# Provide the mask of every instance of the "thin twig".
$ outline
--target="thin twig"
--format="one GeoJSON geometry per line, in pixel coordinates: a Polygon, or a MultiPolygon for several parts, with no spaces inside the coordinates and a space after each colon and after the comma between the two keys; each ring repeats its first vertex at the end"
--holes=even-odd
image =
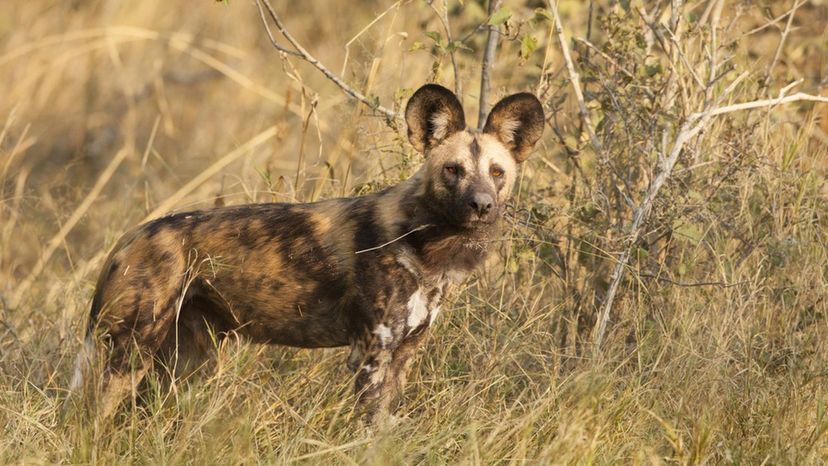
{"type": "Polygon", "coordinates": [[[491,15],[489,15],[481,22],[474,28],[458,41],[465,44],[469,39],[482,29],[484,29],[491,17],[491,15]]]}
{"type": "Polygon", "coordinates": [[[360,254],[376,250],[383,248],[408,236],[414,233],[426,229],[435,225],[429,224],[425,224],[417,227],[403,234],[398,237],[384,243],[380,245],[369,248],[356,251],[355,254],[360,254]]]}
{"type": "Polygon", "coordinates": [[[271,31],[266,19],[264,11],[260,2],[256,2],[262,23],[264,26],[269,39],[271,43],[275,48],[281,52],[289,55],[301,57],[301,55],[297,52],[286,48],[280,45],[276,40],[271,31]]]}
{"type": "MultiPolygon", "coordinates": [[[[670,35],[671,46],[669,50],[671,73],[667,80],[665,95],[662,108],[666,111],[674,107],[679,87],[681,83],[679,77],[679,60],[684,61],[686,68],[692,72],[692,67],[690,66],[681,50],[682,29],[680,29],[683,23],[680,22],[684,4],[683,0],[671,0],[671,13],[668,31],[670,35]]],[[[650,24],[656,36],[663,42],[662,38],[663,34],[655,24],[650,24]]],[[[694,78],[698,84],[700,80],[693,71],[694,78]]]]}
{"type": "Polygon", "coordinates": [[[684,0],[671,0],[670,30],[676,34],[683,8],[684,0]]]}
{"type": "MultiPolygon", "coordinates": [[[[588,9],[587,28],[587,40],[591,40],[592,25],[593,19],[593,2],[594,1],[590,0],[588,9]]],[[[582,63],[589,63],[590,56],[589,55],[590,50],[588,48],[583,55],[582,63]]],[[[584,119],[579,120],[578,133],[579,135],[583,133],[584,125],[584,119]]],[[[585,83],[583,86],[583,90],[586,90],[589,83],[585,83]]]]}
{"type": "MultiPolygon", "coordinates": [[[[719,52],[718,35],[718,31],[725,0],[711,0],[703,15],[704,22],[709,14],[710,22],[709,28],[710,32],[709,50],[707,54],[708,58],[708,80],[705,87],[705,103],[712,101],[715,84],[721,75],[717,76],[719,64],[718,50],[719,52]]],[[[696,150],[693,151],[692,164],[696,164],[697,160],[697,156],[700,152],[698,149],[701,143],[702,138],[698,138],[696,142],[696,150]]],[[[696,26],[701,28],[701,22],[696,26]]]]}
{"type": "MultiPolygon", "coordinates": [[[[702,88],[706,87],[704,83],[690,63],[690,62],[685,53],[681,50],[680,43],[681,35],[674,34],[671,30],[667,30],[669,35],[669,39],[673,46],[675,51],[675,55],[679,58],[691,75],[698,87],[702,88]]],[[[678,70],[674,71],[678,74],[678,70]]]]}
{"type": "Polygon", "coordinates": [[[655,42],[656,37],[652,27],[650,26],[654,21],[655,14],[648,13],[644,5],[642,5],[637,11],[641,17],[645,25],[643,32],[645,43],[645,56],[649,57],[655,42]]]}
{"type": "Polygon", "coordinates": [[[339,77],[332,72],[307,51],[289,32],[285,27],[278,15],[270,4],[268,0],[255,0],[259,6],[263,3],[276,27],[285,38],[298,52],[300,57],[315,67],[344,92],[351,97],[363,103],[374,110],[383,114],[390,120],[399,118],[397,113],[378,104],[350,86],[339,77]]]}
{"type": "Polygon", "coordinates": [[[707,23],[708,19],[715,8],[721,8],[722,0],[709,0],[707,5],[704,11],[695,25],[692,32],[697,32],[707,23]]]}
{"type": "Polygon", "coordinates": [[[599,155],[604,153],[603,147],[594,130],[585,102],[580,82],[580,77],[574,66],[568,44],[564,34],[557,7],[557,2],[553,4],[548,0],[547,3],[553,13],[556,31],[568,72],[576,98],[578,102],[580,115],[585,125],[591,142],[595,150],[599,155]]]}
{"type": "Polygon", "coordinates": [[[399,0],[378,15],[361,30],[350,39],[344,46],[345,52],[345,56],[343,60],[342,71],[341,69],[340,75],[345,75],[350,55],[350,46],[363,34],[384,17],[384,16],[395,8],[399,8],[401,1],[399,0]]]}
{"type": "Polygon", "coordinates": [[[764,81],[763,81],[762,86],[767,90],[772,82],[772,72],[779,60],[786,41],[787,37],[790,32],[796,11],[802,5],[795,1],[793,7],[789,10],[788,19],[786,25],[781,36],[773,58],[767,69],[764,81]]]}
{"type": "Polygon", "coordinates": [[[710,21],[710,30],[711,38],[710,43],[709,66],[709,74],[706,93],[706,100],[709,101],[712,96],[713,86],[715,82],[718,71],[718,29],[725,0],[713,0],[704,15],[712,8],[712,13],[710,21]]]}
{"type": "MultiPolygon", "coordinates": [[[[488,24],[489,33],[484,51],[481,74],[481,80],[479,102],[478,125],[478,129],[483,129],[488,113],[488,96],[491,85],[491,69],[495,59],[495,54],[497,46],[499,33],[499,26],[488,24]]],[[[503,0],[489,0],[488,11],[488,15],[490,19],[495,11],[501,6],[503,0]]]]}
{"type": "MultiPolygon", "coordinates": [[[[448,5],[447,0],[443,0],[443,10],[442,15],[434,5],[433,0],[429,0],[428,4],[440,20],[444,29],[447,39],[447,46],[452,47],[453,37],[451,31],[448,15],[448,5]]],[[[456,50],[452,48],[449,53],[450,59],[452,63],[455,88],[455,94],[462,100],[462,84],[459,75],[458,66],[455,54],[456,50]]]]}
{"type": "Polygon", "coordinates": [[[733,39],[723,46],[727,48],[738,42],[739,42],[748,36],[759,32],[767,28],[776,24],[786,18],[793,10],[798,8],[810,0],[800,0],[796,2],[795,7],[770,21],[747,32],[743,33],[740,37],[733,39]]]}
{"type": "Polygon", "coordinates": [[[748,281],[742,281],[733,283],[729,283],[721,281],[684,282],[676,281],[669,278],[646,273],[637,273],[639,277],[652,279],[672,285],[680,287],[693,287],[716,286],[722,288],[729,288],[749,283],[748,281]]]}
{"type": "Polygon", "coordinates": [[[586,39],[575,37],[574,40],[580,42],[586,46],[587,48],[592,50],[601,56],[605,60],[628,77],[635,80],[635,76],[624,67],[611,57],[597,47],[597,46],[586,39]]]}

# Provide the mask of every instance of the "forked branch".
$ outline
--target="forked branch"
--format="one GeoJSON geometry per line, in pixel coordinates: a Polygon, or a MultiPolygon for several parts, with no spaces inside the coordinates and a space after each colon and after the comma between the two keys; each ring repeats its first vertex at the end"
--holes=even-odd
{"type": "Polygon", "coordinates": [[[303,47],[290,33],[286,28],[277,13],[270,4],[268,0],[256,0],[260,15],[271,42],[274,46],[280,52],[298,56],[312,65],[316,68],[331,81],[335,84],[347,95],[363,103],[376,111],[385,115],[388,120],[393,120],[399,117],[397,113],[380,105],[375,101],[369,98],[343,81],[340,77],[333,73],[303,47]],[[280,45],[276,42],[271,33],[265,17],[262,4],[278,30],[291,45],[295,50],[295,52],[291,51],[280,45]]]}

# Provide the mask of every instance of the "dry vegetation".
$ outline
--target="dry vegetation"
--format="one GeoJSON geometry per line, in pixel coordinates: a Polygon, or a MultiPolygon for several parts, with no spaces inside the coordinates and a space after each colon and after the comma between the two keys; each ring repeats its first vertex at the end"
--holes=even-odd
{"type": "MultiPolygon", "coordinates": [[[[828,105],[802,101],[712,116],[710,109],[753,100],[800,92],[828,93],[828,3],[823,0],[560,1],[564,40],[583,89],[583,107],[573,90],[551,4],[511,0],[490,18],[503,33],[492,74],[491,102],[505,94],[529,89],[539,94],[550,116],[544,139],[523,169],[506,232],[491,263],[468,282],[432,333],[407,387],[406,421],[393,432],[370,435],[356,423],[344,350],[307,351],[230,342],[221,348],[219,368],[202,380],[167,391],[150,384],[142,402],[124,409],[114,425],[93,426],[67,399],[67,382],[82,336],[96,275],[108,247],[130,226],[167,211],[249,202],[300,201],[368,192],[409,175],[419,162],[399,125],[347,96],[300,57],[279,54],[268,40],[255,5],[249,1],[209,2],[39,0],[0,2],[0,449],[0,463],[340,463],[407,464],[479,463],[814,464],[828,459],[828,251],[828,105]],[[681,133],[700,121],[705,125],[675,148],[681,133]],[[600,349],[596,345],[603,314],[608,318],[600,349]]],[[[453,88],[458,75],[470,123],[474,125],[487,18],[485,1],[432,2],[273,2],[290,33],[323,63],[372,102],[397,112],[413,88],[432,80],[453,88]]]]}

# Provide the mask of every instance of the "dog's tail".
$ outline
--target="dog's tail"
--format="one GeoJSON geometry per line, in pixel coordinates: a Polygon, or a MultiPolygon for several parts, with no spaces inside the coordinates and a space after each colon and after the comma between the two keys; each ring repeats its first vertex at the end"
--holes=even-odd
{"type": "Polygon", "coordinates": [[[95,352],[95,347],[92,334],[88,333],[85,338],[83,345],[76,357],[75,366],[70,385],[70,391],[74,393],[81,391],[84,384],[84,379],[91,367],[95,352]]]}
{"type": "MultiPolygon", "coordinates": [[[[76,357],[75,366],[69,388],[72,393],[79,392],[83,387],[85,374],[88,374],[95,356],[95,343],[94,330],[102,308],[102,286],[103,274],[98,280],[92,301],[83,344],[79,352],[76,357]]],[[[108,269],[109,265],[105,263],[104,270],[108,269]]]]}

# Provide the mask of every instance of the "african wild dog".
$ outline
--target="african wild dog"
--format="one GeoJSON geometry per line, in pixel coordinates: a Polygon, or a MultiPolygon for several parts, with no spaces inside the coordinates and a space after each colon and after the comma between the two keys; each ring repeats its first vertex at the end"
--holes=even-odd
{"type": "MultiPolygon", "coordinates": [[[[102,269],[91,306],[87,349],[97,341],[105,341],[105,355],[99,416],[107,417],[160,357],[167,365],[174,359],[177,374],[200,365],[214,346],[209,335],[225,336],[233,332],[254,341],[308,348],[351,346],[348,367],[356,372],[356,392],[369,420],[386,420],[404,382],[413,355],[440,309],[440,301],[450,283],[459,281],[484,260],[516,178],[517,165],[525,160],[544,131],[543,108],[536,97],[525,92],[504,98],[492,110],[481,133],[466,129],[463,107],[452,92],[431,83],[420,88],[408,101],[405,116],[410,144],[425,156],[425,163],[411,178],[386,190],[369,195],[303,204],[255,204],[173,214],[142,225],[118,241],[102,269]]],[[[79,358],[81,369],[74,385],[81,384],[87,358],[79,358]]]]}

